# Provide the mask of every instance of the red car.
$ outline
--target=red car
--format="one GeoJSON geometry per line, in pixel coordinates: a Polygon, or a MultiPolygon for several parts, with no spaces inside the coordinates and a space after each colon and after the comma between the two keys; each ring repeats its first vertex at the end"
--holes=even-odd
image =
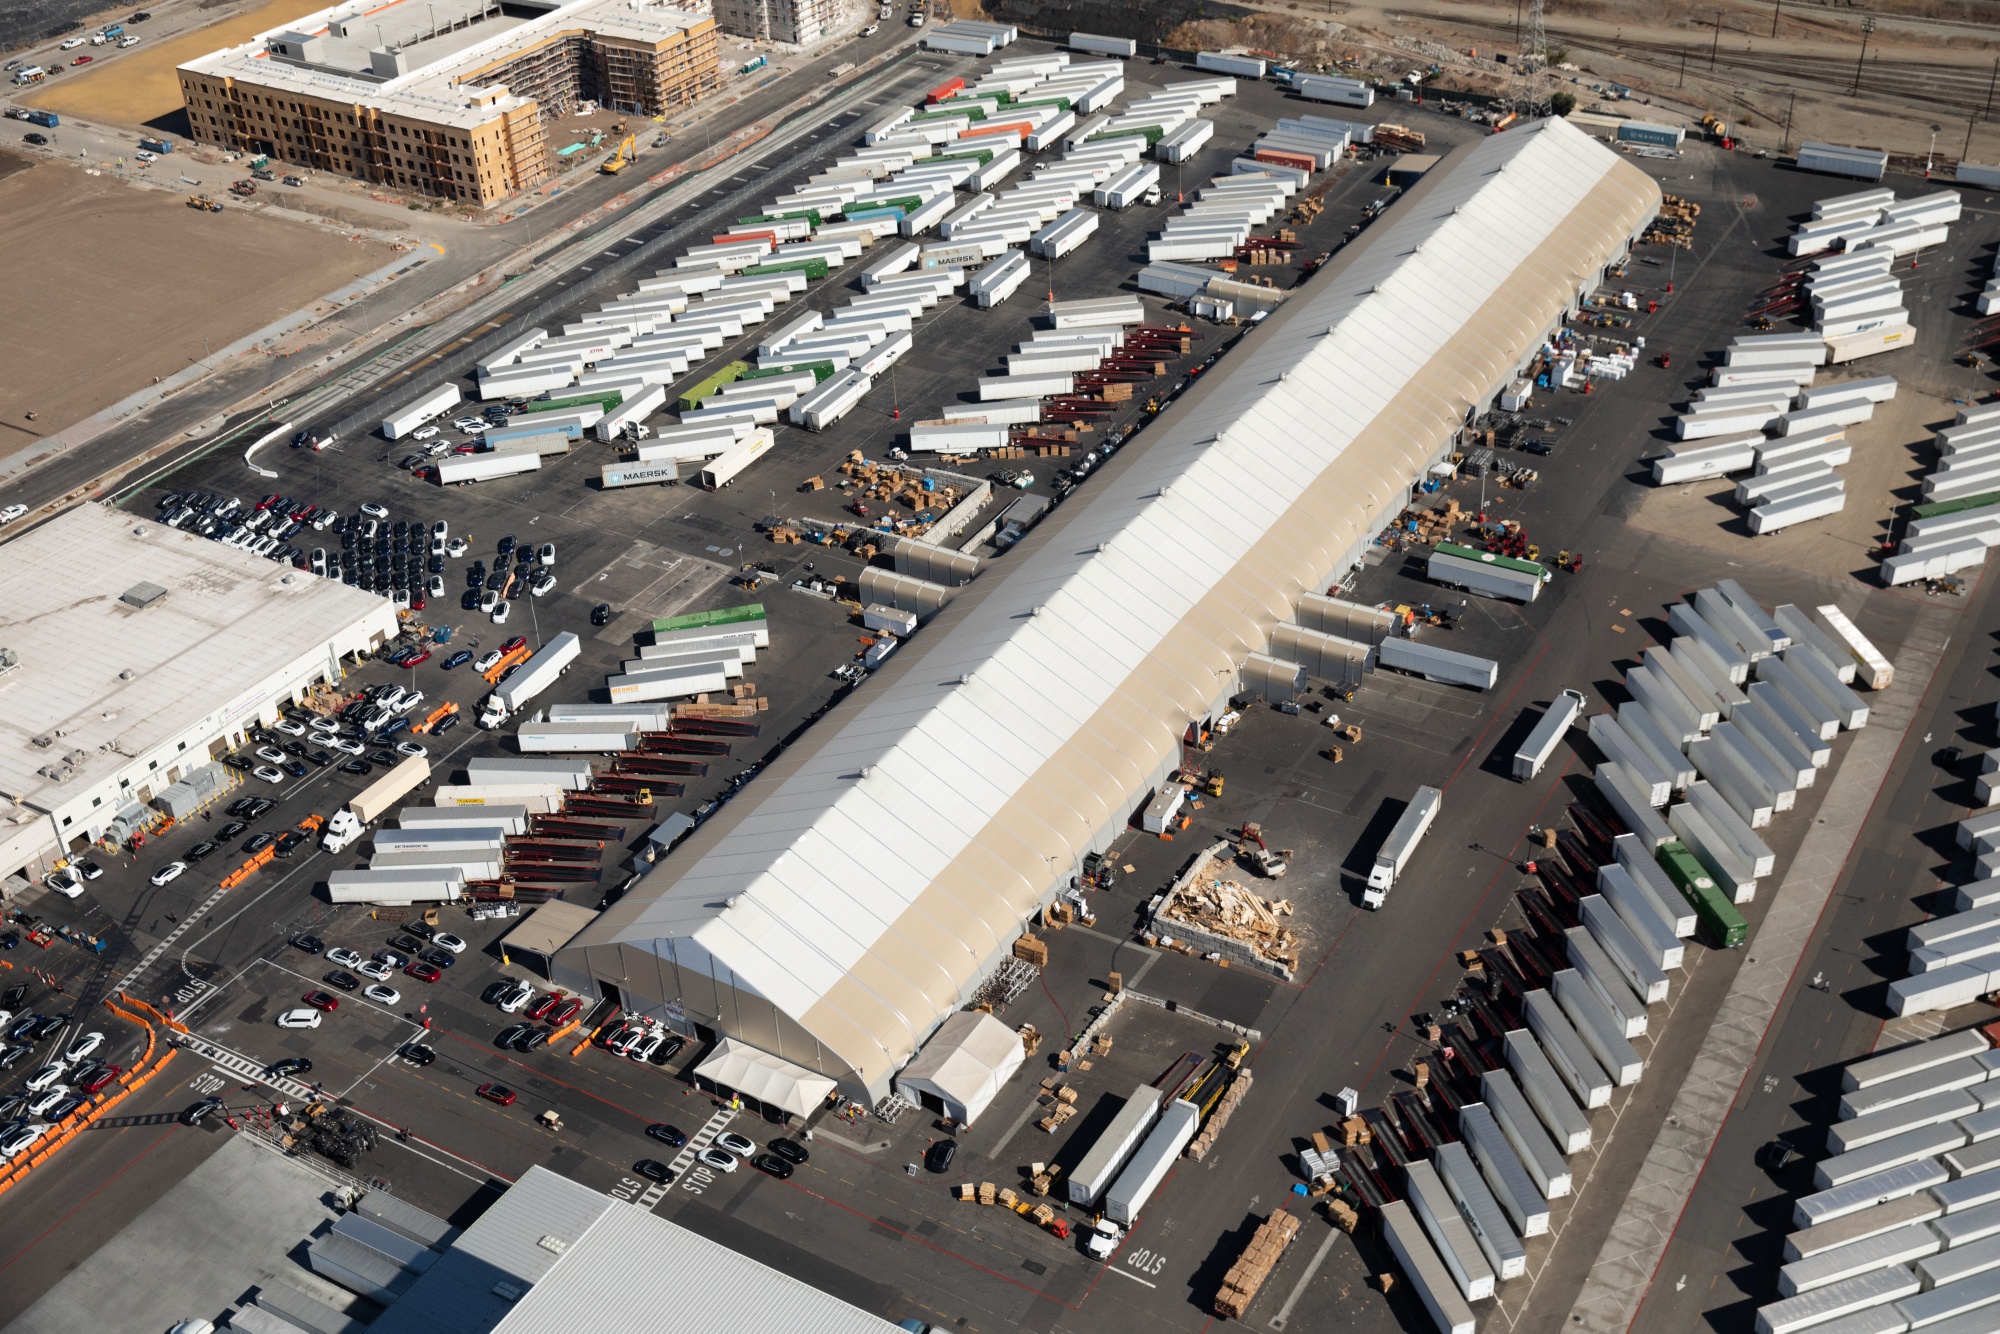
{"type": "Polygon", "coordinates": [[[558,1028],[574,1019],[581,1012],[583,1005],[581,998],[572,996],[554,1011],[550,1015],[548,1020],[551,1025],[558,1028]]]}
{"type": "Polygon", "coordinates": [[[526,1018],[538,1021],[549,1018],[563,998],[560,992],[550,992],[528,1010],[526,1018]]]}
{"type": "Polygon", "coordinates": [[[467,455],[478,451],[478,445],[473,443],[462,443],[455,446],[452,451],[455,455],[467,455]]]}
{"type": "Polygon", "coordinates": [[[308,523],[318,514],[319,508],[316,504],[308,503],[301,508],[292,512],[291,519],[300,523],[308,523]]]}
{"type": "Polygon", "coordinates": [[[81,1091],[87,1094],[95,1094],[118,1078],[122,1073],[123,1068],[115,1064],[105,1067],[80,1085],[81,1091]]]}
{"type": "Polygon", "coordinates": [[[413,655],[402,660],[399,665],[405,668],[412,668],[429,660],[432,656],[431,650],[426,649],[418,652],[413,655]]]}
{"type": "Polygon", "coordinates": [[[441,978],[441,970],[430,964],[417,961],[407,965],[404,971],[409,977],[432,984],[441,978]]]}
{"type": "Polygon", "coordinates": [[[94,57],[87,55],[83,55],[77,57],[71,62],[73,66],[78,66],[94,62],[94,57]]]}
{"type": "Polygon", "coordinates": [[[283,498],[279,493],[273,493],[263,498],[257,505],[256,509],[260,511],[269,509],[283,498]]]}
{"type": "Polygon", "coordinates": [[[496,1083],[487,1083],[478,1087],[477,1092],[478,1096],[503,1106],[510,1106],[517,1100],[517,1094],[506,1086],[496,1083]]]}
{"type": "MultiPolygon", "coordinates": [[[[415,611],[421,611],[426,609],[427,601],[424,591],[417,589],[412,592],[411,609],[415,611]]],[[[422,662],[422,656],[416,660],[422,662]]],[[[424,657],[429,656],[425,653],[424,657]]]]}
{"type": "Polygon", "coordinates": [[[501,647],[502,654],[509,653],[526,645],[527,641],[525,636],[516,636],[506,641],[501,647]]]}
{"type": "Polygon", "coordinates": [[[306,993],[302,998],[303,1003],[315,1009],[325,1012],[331,1012],[337,1010],[339,1003],[337,998],[323,991],[316,990],[306,993]]]}

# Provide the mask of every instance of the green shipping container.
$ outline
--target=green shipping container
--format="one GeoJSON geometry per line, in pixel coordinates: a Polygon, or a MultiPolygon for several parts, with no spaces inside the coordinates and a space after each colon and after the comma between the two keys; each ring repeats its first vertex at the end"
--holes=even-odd
{"type": "Polygon", "coordinates": [[[1159,126],[1145,126],[1098,133],[1091,136],[1086,142],[1095,142],[1099,140],[1111,140],[1139,135],[1145,138],[1149,146],[1155,145],[1164,137],[1165,131],[1159,126]]]}
{"type": "Polygon", "coordinates": [[[941,161],[976,160],[982,167],[990,163],[995,155],[992,149],[976,149],[974,150],[945,155],[936,160],[941,161]]]}
{"type": "Polygon", "coordinates": [[[817,383],[823,383],[835,373],[835,367],[831,361],[791,362],[784,365],[758,369],[747,372],[739,378],[744,381],[792,373],[802,369],[812,369],[817,383]]]}
{"type": "Polygon", "coordinates": [[[1447,542],[1439,542],[1435,549],[1439,553],[1478,563],[1505,568],[1521,573],[1531,575],[1547,583],[1548,577],[1547,567],[1535,562],[1481,551],[1461,545],[1447,542]]]}
{"type": "Polygon", "coordinates": [[[933,112],[914,116],[904,123],[913,124],[958,117],[965,117],[977,123],[985,118],[984,108],[970,106],[950,109],[948,104],[939,104],[939,109],[933,112]]]}
{"type": "Polygon", "coordinates": [[[736,220],[738,225],[745,226],[784,220],[801,219],[807,220],[815,227],[819,226],[822,220],[818,210],[810,209],[773,214],[741,217],[736,220]]]}
{"type": "Polygon", "coordinates": [[[1677,840],[1663,845],[1656,854],[1656,860],[1695,911],[1699,927],[1711,944],[1723,948],[1735,948],[1747,943],[1748,923],[1683,843],[1677,840]]]}
{"type": "Polygon", "coordinates": [[[732,361],[703,379],[686,391],[678,401],[678,411],[688,411],[699,407],[707,398],[726,385],[735,381],[751,368],[749,363],[741,361],[732,361]]]}
{"type": "Polygon", "coordinates": [[[764,604],[756,603],[736,607],[684,614],[654,621],[652,627],[654,633],[664,633],[686,629],[703,628],[742,623],[766,619],[764,604]]]}
{"type": "Polygon", "coordinates": [[[619,391],[611,390],[600,393],[587,394],[541,401],[531,401],[523,410],[523,415],[545,412],[566,411],[586,406],[600,405],[607,414],[622,404],[624,395],[619,391]]]}
{"type": "Polygon", "coordinates": [[[1914,518],[1927,518],[1956,513],[1961,513],[1993,505],[2000,504],[2000,492],[1990,492],[1954,500],[1915,505],[1912,512],[1914,518]]]}
{"type": "Polygon", "coordinates": [[[826,258],[816,256],[794,260],[788,260],[752,266],[743,270],[743,274],[757,276],[789,272],[802,272],[811,280],[824,279],[829,271],[826,258]]]}

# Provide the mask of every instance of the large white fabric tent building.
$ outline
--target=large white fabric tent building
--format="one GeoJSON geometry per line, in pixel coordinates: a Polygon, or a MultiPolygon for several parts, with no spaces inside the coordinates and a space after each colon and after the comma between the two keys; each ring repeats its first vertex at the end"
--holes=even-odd
{"type": "Polygon", "coordinates": [[[1570,125],[1548,120],[1459,148],[1235,348],[1092,482],[965,588],[893,659],[558,955],[556,980],[665,1017],[703,1037],[734,1037],[873,1103],[889,1092],[897,1073],[1008,953],[1026,920],[1119,831],[1176,763],[1184,730],[1220,709],[1299,602],[1348,570],[1474,413],[1488,406],[1656,215],[1661,192],[1651,179],[1570,125]]]}

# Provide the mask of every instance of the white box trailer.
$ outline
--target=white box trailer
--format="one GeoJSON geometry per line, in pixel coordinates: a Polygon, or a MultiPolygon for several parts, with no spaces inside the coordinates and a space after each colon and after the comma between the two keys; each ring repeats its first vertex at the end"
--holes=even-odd
{"type": "Polygon", "coordinates": [[[329,900],[334,903],[370,903],[387,906],[407,906],[420,902],[453,902],[461,896],[465,881],[463,874],[452,868],[402,868],[393,870],[336,870],[327,876],[329,900]]]}
{"type": "Polygon", "coordinates": [[[1199,1109],[1192,1103],[1177,1098],[1168,1104],[1127,1164],[1104,1193],[1104,1216],[1128,1229],[1137,1221],[1146,1203],[1178,1161],[1182,1152],[1197,1130],[1201,1117],[1199,1109]]]}
{"type": "Polygon", "coordinates": [[[1584,927],[1579,926],[1565,930],[1566,959],[1590,987],[1607,1009],[1618,1018],[1623,1033],[1629,1039],[1646,1034],[1648,1019],[1644,1002],[1633,993],[1608,956],[1584,927]]]}
{"type": "Polygon", "coordinates": [[[1094,1205],[1153,1125],[1160,1112],[1160,1093],[1149,1085],[1138,1085],[1075,1168],[1067,1181],[1066,1196],[1070,1203],[1086,1208],[1094,1205]]]}
{"type": "Polygon", "coordinates": [[[1481,1177],[1517,1233],[1524,1238],[1548,1234],[1550,1211],[1541,1193],[1488,1106],[1481,1102],[1465,1104],[1459,1111],[1459,1128],[1465,1145],[1479,1169],[1481,1177]]]}
{"type": "Polygon", "coordinates": [[[1528,993],[1524,999],[1524,1009],[1529,1027],[1572,1094],[1585,1109],[1608,1105],[1614,1084],[1547,991],[1539,989],[1528,993]]]}
{"type": "Polygon", "coordinates": [[[621,674],[606,678],[609,697],[615,703],[661,700],[723,691],[728,688],[728,678],[723,660],[701,663],[639,674],[621,674]]]}
{"type": "Polygon", "coordinates": [[[1417,1158],[1404,1166],[1406,1193],[1418,1218],[1461,1295],[1468,1300],[1485,1300],[1493,1295],[1496,1277],[1457,1207],[1429,1162],[1417,1158]]]}
{"type": "Polygon", "coordinates": [[[1295,76],[1292,82],[1293,91],[1309,100],[1359,107],[1370,107],[1374,101],[1374,89],[1363,81],[1329,76],[1303,73],[1295,76]]]}
{"type": "Polygon", "coordinates": [[[728,451],[709,460],[694,476],[694,484],[712,492],[732,483],[736,477],[769,452],[774,438],[769,431],[756,432],[739,442],[728,451]]]}
{"type": "Polygon", "coordinates": [[[483,378],[479,381],[479,396],[484,401],[507,398],[528,397],[566,387],[574,377],[580,361],[575,366],[566,364],[552,368],[540,368],[509,373],[504,372],[483,378]]]}
{"type": "Polygon", "coordinates": [[[549,338],[548,330],[537,327],[528,330],[505,343],[478,361],[475,368],[480,377],[488,376],[516,362],[523,354],[536,348],[549,338]]]}
{"type": "Polygon", "coordinates": [[[1554,999],[1591,1055],[1619,1087],[1629,1087],[1641,1081],[1644,1062],[1622,1032],[1623,1023],[1592,992],[1577,970],[1565,969],[1552,974],[1551,991],[1554,999]]]}
{"type": "Polygon", "coordinates": [[[914,453],[948,452],[955,454],[968,454],[986,450],[1006,448],[1012,443],[1012,431],[1008,425],[983,423],[917,423],[910,428],[907,447],[914,453]]]}
{"type": "Polygon", "coordinates": [[[1666,975],[1647,955],[1643,948],[1611,907],[1600,895],[1592,894],[1580,899],[1579,914],[1582,924],[1617,969],[1629,987],[1648,1005],[1666,1000],[1669,985],[1666,975]]]}
{"type": "Polygon", "coordinates": [[[941,409],[938,421],[946,424],[971,423],[994,425],[1014,425],[1031,424],[1040,422],[1043,406],[1039,399],[1023,399],[988,403],[955,405],[941,409]]]}
{"type": "Polygon", "coordinates": [[[1220,52],[1202,51],[1196,54],[1195,63],[1197,69],[1212,73],[1227,75],[1237,78],[1263,79],[1266,72],[1266,62],[1262,59],[1245,55],[1233,55],[1220,52]]]}
{"type": "Polygon", "coordinates": [[[1473,1334],[1476,1322],[1471,1310],[1446,1267],[1431,1246],[1407,1204],[1392,1200],[1380,1210],[1382,1236],[1439,1334],[1473,1334]]]}
{"type": "Polygon", "coordinates": [[[429,391],[382,422],[381,430],[385,438],[392,440],[402,438],[431,420],[441,415],[462,401],[461,392],[455,384],[446,384],[429,391]]]}
{"type": "Polygon", "coordinates": [[[1079,32],[1071,32],[1067,44],[1070,49],[1125,58],[1130,58],[1137,55],[1137,43],[1130,39],[1109,37],[1079,32]]]}
{"type": "Polygon", "coordinates": [[[1100,215],[1080,208],[1069,211],[1030,238],[1029,246],[1033,253],[1043,258],[1056,258],[1070,253],[1078,248],[1098,230],[1100,215]]]}
{"type": "Polygon", "coordinates": [[[1757,459],[1757,449],[1764,437],[1758,434],[1693,448],[1675,449],[1652,461],[1653,479],[1656,485],[1669,485],[1722,476],[1754,467],[1757,459]]]}
{"type": "Polygon", "coordinates": [[[1026,396],[1049,397],[1070,394],[1073,390],[1073,376],[1066,374],[979,377],[977,384],[980,401],[1013,400],[1026,396]]]}
{"type": "Polygon", "coordinates": [[[879,375],[914,347],[914,338],[912,332],[900,332],[892,335],[869,350],[854,362],[854,368],[864,375],[872,377],[879,375]]]}
{"type": "Polygon", "coordinates": [[[1153,147],[1154,154],[1162,161],[1174,163],[1186,163],[1213,140],[1215,128],[1211,120],[1197,118],[1188,121],[1159,140],[1153,147]]]}
{"type": "Polygon", "coordinates": [[[600,441],[612,441],[620,438],[628,426],[635,427],[642,425],[646,418],[660,411],[664,404],[666,393],[664,384],[654,384],[625,399],[619,407],[598,420],[590,429],[600,441]]]}
{"type": "Polygon", "coordinates": [[[788,412],[793,423],[814,431],[823,431],[853,409],[873,387],[873,379],[856,368],[850,367],[839,372],[795,402],[788,412]]]}
{"type": "Polygon", "coordinates": [[[1160,182],[1160,169],[1157,163],[1140,162],[1132,164],[1119,170],[1094,192],[1093,202],[1099,206],[1122,210],[1138,202],[1149,191],[1158,189],[1160,182]]]}
{"type": "Polygon", "coordinates": [[[1570,1195],[1573,1185],[1572,1174],[1560,1153],[1511,1076],[1504,1070],[1487,1070],[1481,1076],[1481,1098],[1541,1198],[1548,1200],[1570,1195]]]}
{"type": "Polygon", "coordinates": [[[1538,775],[1584,707],[1585,699],[1580,692],[1565,687],[1556,697],[1512,758],[1512,776],[1518,781],[1530,781],[1538,775]]]}
{"type": "Polygon", "coordinates": [[[1442,800],[1441,789],[1420,785],[1376,854],[1363,894],[1363,906],[1372,909],[1381,908],[1389,891],[1440,811],[1442,800]]]}
{"type": "Polygon", "coordinates": [[[1545,1053],[1527,1029],[1515,1029],[1503,1034],[1505,1064],[1560,1152],[1566,1157],[1588,1149],[1592,1142],[1592,1130],[1545,1053]]]}
{"type": "Polygon", "coordinates": [[[540,470],[541,457],[535,452],[511,453],[488,452],[465,455],[448,455],[441,458],[436,465],[439,485],[456,485],[495,479],[540,470]]]}
{"type": "Polygon", "coordinates": [[[1018,290],[1029,275],[1030,267],[1027,256],[1020,251],[1011,251],[1006,257],[982,270],[967,287],[981,309],[989,309],[1003,302],[1018,290]]]}

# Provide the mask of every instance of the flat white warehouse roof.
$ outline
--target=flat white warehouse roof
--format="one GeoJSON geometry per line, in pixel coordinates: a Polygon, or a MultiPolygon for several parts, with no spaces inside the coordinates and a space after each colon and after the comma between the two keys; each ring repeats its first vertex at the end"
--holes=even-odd
{"type": "Polygon", "coordinates": [[[30,809],[49,812],[212,715],[226,721],[231,710],[252,710],[269,698],[269,683],[301,658],[339,642],[349,652],[373,633],[395,634],[395,610],[386,600],[104,505],[82,505],[1,544],[0,646],[15,663],[0,673],[0,791],[30,809]]]}

